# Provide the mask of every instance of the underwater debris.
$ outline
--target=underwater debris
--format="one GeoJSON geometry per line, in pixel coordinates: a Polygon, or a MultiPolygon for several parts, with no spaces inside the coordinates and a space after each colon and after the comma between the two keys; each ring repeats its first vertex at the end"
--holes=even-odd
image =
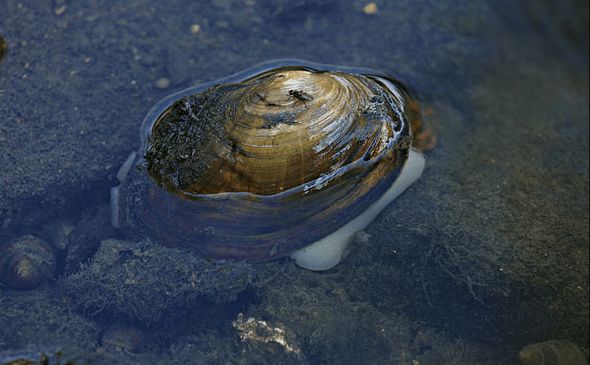
{"type": "Polygon", "coordinates": [[[243,313],[239,313],[237,317],[236,321],[232,322],[232,326],[238,331],[239,336],[242,341],[252,341],[266,343],[277,343],[288,353],[293,353],[299,356],[301,354],[301,350],[294,344],[288,342],[285,335],[285,329],[278,326],[273,326],[266,321],[257,319],[253,317],[244,318],[243,313]]]}

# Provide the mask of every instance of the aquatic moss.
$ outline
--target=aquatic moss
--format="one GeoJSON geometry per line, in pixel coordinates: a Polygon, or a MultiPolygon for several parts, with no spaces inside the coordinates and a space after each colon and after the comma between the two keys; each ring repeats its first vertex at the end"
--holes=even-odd
{"type": "Polygon", "coordinates": [[[186,312],[200,300],[216,302],[227,302],[235,299],[237,295],[247,288],[252,279],[253,270],[248,264],[210,261],[183,250],[168,248],[146,241],[138,242],[111,240],[105,240],[89,264],[83,266],[79,271],[60,280],[60,285],[73,303],[87,314],[93,316],[103,313],[139,321],[147,325],[165,320],[169,321],[186,312]]]}
{"type": "Polygon", "coordinates": [[[444,337],[441,332],[433,329],[422,323],[416,322],[399,308],[383,310],[383,303],[402,301],[406,302],[404,298],[382,298],[381,303],[376,305],[361,298],[362,293],[357,286],[370,287],[375,284],[369,281],[358,282],[350,280],[350,275],[358,275],[360,270],[342,265],[324,274],[298,269],[287,270],[284,275],[280,275],[269,285],[262,290],[260,303],[250,307],[245,315],[265,319],[272,323],[280,324],[286,329],[287,339],[302,349],[301,358],[315,364],[410,364],[417,359],[422,363],[445,363],[490,364],[491,355],[489,350],[482,346],[468,341],[458,341],[444,337]]]}
{"type": "Polygon", "coordinates": [[[67,300],[58,293],[49,289],[49,286],[31,291],[0,290],[0,348],[0,353],[8,350],[13,351],[21,349],[32,349],[49,352],[65,347],[80,348],[90,350],[96,347],[98,335],[98,328],[93,322],[72,311],[67,300]]]}

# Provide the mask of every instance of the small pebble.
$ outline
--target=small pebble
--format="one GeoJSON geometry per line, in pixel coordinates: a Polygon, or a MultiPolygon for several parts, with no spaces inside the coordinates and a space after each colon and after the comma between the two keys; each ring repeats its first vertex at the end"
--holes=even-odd
{"type": "Polygon", "coordinates": [[[156,81],[156,87],[160,89],[165,89],[169,87],[170,85],[170,81],[168,78],[162,77],[156,81]]]}
{"type": "Polygon", "coordinates": [[[197,34],[200,30],[201,29],[199,24],[192,24],[190,27],[190,32],[193,34],[197,34]]]}
{"type": "Polygon", "coordinates": [[[376,3],[374,2],[369,2],[371,3],[367,3],[363,8],[363,12],[368,15],[373,15],[377,13],[378,11],[378,7],[376,3]]]}
{"type": "Polygon", "coordinates": [[[66,8],[66,5],[64,4],[63,4],[56,6],[54,9],[54,13],[56,16],[60,16],[61,15],[65,12],[66,8]]]}

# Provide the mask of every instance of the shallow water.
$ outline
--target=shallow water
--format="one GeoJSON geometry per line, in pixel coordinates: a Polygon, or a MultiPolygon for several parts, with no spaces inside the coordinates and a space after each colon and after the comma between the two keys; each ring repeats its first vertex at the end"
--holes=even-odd
{"type": "Polygon", "coordinates": [[[439,364],[505,364],[525,345],[556,339],[571,341],[588,353],[588,2],[512,1],[446,2],[378,1],[374,15],[363,10],[368,1],[303,0],[299,1],[219,0],[203,3],[127,1],[123,5],[101,0],[86,5],[65,0],[23,2],[6,0],[0,4],[0,36],[7,46],[0,62],[0,246],[24,234],[35,234],[58,245],[57,275],[34,289],[20,291],[0,286],[0,361],[15,354],[34,357],[61,349],[66,357],[103,363],[206,363],[439,364]],[[361,236],[344,262],[329,272],[317,273],[296,268],[287,260],[257,265],[238,265],[207,262],[181,251],[123,235],[109,226],[109,189],[118,183],[115,174],[128,155],[139,147],[139,125],[156,101],[184,88],[224,77],[263,61],[289,57],[330,64],[377,68],[402,80],[420,101],[423,121],[437,137],[437,145],[427,153],[427,167],[421,179],[389,206],[361,236]],[[113,335],[113,327],[125,327],[133,343],[113,335]],[[271,343],[243,335],[251,328],[271,343]]]}

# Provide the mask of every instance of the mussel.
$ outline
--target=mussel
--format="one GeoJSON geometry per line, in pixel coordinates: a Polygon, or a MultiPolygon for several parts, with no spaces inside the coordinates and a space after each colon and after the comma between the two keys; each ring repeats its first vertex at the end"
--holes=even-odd
{"type": "Polygon", "coordinates": [[[354,233],[365,228],[391,201],[421,175],[424,165],[422,154],[413,147],[413,129],[418,121],[412,99],[404,87],[393,78],[374,70],[321,65],[299,60],[283,60],[260,65],[227,78],[181,91],[162,100],[148,114],[141,127],[141,145],[137,153],[133,152],[117,174],[121,184],[111,190],[112,223],[133,235],[148,236],[163,244],[192,248],[203,256],[254,262],[268,260],[291,255],[300,266],[314,270],[329,269],[338,263],[354,233]]]}

